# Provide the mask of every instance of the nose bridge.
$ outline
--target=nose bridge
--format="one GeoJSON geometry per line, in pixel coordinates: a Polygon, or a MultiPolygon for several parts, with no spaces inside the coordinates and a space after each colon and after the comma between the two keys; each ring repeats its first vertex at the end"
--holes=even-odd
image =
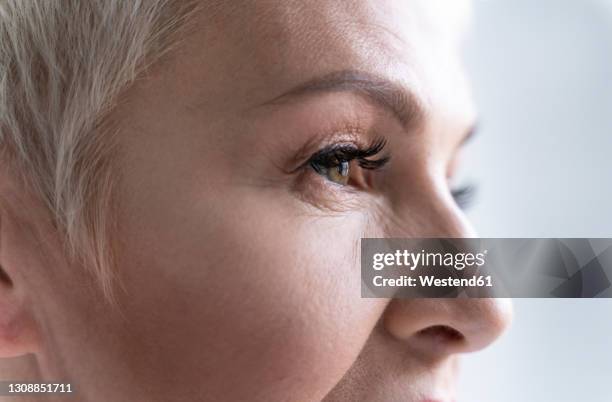
{"type": "Polygon", "coordinates": [[[434,179],[430,178],[418,186],[410,188],[404,186],[396,189],[391,212],[388,218],[390,223],[386,228],[386,236],[395,238],[410,237],[433,238],[467,238],[476,236],[474,229],[453,199],[449,192],[445,183],[439,183],[434,179]]]}

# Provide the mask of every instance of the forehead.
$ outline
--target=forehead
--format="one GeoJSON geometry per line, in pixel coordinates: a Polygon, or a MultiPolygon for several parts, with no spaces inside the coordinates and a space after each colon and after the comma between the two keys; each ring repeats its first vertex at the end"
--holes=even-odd
{"type": "Polygon", "coordinates": [[[290,87],[315,77],[346,69],[359,70],[383,76],[408,86],[426,104],[436,104],[437,108],[452,110],[459,104],[466,105],[467,87],[463,82],[457,51],[469,21],[470,3],[466,0],[361,0],[345,1],[313,0],[305,1],[283,0],[248,0],[242,1],[209,1],[196,16],[193,28],[184,42],[183,55],[175,59],[174,77],[183,77],[182,96],[192,92],[198,108],[213,107],[224,108],[240,99],[244,107],[266,101],[290,87]],[[447,88],[453,88],[451,97],[447,88]]]}
{"type": "Polygon", "coordinates": [[[399,39],[405,33],[420,29],[454,36],[462,33],[468,23],[471,9],[469,0],[311,0],[240,0],[229,2],[216,0],[205,2],[201,16],[205,20],[216,24],[217,29],[225,24],[228,29],[238,34],[248,32],[251,39],[257,39],[258,34],[268,34],[298,37],[300,33],[317,33],[333,38],[340,34],[345,35],[361,33],[366,29],[371,34],[378,35],[386,31],[399,39]]]}
{"type": "Polygon", "coordinates": [[[433,45],[453,46],[460,39],[467,24],[469,12],[469,2],[462,0],[359,0],[344,1],[314,0],[305,1],[285,0],[250,0],[229,2],[223,1],[209,3],[200,14],[198,27],[218,44],[232,44],[233,55],[248,59],[249,67],[262,70],[276,76],[278,72],[286,72],[288,65],[303,65],[314,69],[345,62],[366,67],[398,63],[409,63],[418,56],[418,52],[433,45]]]}

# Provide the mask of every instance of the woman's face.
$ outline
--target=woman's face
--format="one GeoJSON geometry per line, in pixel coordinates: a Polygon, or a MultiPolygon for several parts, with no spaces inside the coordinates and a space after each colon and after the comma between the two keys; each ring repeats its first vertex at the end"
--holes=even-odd
{"type": "MultiPolygon", "coordinates": [[[[509,312],[500,300],[404,300],[360,298],[359,240],[364,237],[466,237],[475,235],[451,195],[450,183],[463,142],[475,123],[475,114],[460,65],[459,46],[467,22],[464,2],[400,1],[278,1],[218,2],[199,13],[180,46],[161,63],[149,70],[128,92],[111,118],[119,129],[117,162],[121,173],[116,194],[119,227],[116,236],[120,315],[78,289],[40,293],[48,322],[42,331],[46,344],[43,372],[73,378],[83,395],[96,400],[133,401],[453,401],[455,397],[456,355],[488,346],[504,329],[509,312]]],[[[75,275],[58,269],[58,277],[75,275]]]]}

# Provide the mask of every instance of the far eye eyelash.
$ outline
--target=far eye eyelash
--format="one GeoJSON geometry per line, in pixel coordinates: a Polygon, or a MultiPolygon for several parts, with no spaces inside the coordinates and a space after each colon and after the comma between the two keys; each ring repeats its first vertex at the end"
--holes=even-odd
{"type": "Polygon", "coordinates": [[[451,191],[452,196],[456,203],[460,208],[465,210],[469,208],[473,202],[477,191],[477,187],[473,185],[466,185],[459,188],[455,189],[451,191]]]}

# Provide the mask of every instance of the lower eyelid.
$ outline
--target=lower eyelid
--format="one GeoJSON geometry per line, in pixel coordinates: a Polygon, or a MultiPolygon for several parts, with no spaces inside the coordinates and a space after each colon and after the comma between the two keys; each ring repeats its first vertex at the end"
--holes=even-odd
{"type": "Polygon", "coordinates": [[[292,191],[302,200],[321,209],[337,211],[346,210],[350,203],[350,201],[355,199],[360,191],[349,185],[344,185],[335,183],[318,174],[313,169],[309,169],[302,172],[300,172],[292,189],[292,191]]]}

